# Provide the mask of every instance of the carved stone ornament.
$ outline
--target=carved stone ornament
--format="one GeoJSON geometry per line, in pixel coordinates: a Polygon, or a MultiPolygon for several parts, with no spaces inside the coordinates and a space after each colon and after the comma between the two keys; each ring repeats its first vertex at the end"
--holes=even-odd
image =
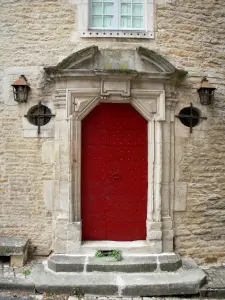
{"type": "MultiPolygon", "coordinates": [[[[57,203],[62,203],[53,209],[57,212],[56,219],[56,227],[58,226],[63,215],[64,220],[68,220],[68,224],[78,224],[73,227],[73,235],[79,237],[75,242],[70,239],[60,241],[61,235],[55,235],[54,249],[65,253],[74,253],[79,252],[81,243],[82,217],[80,212],[82,198],[81,193],[81,159],[82,121],[92,109],[102,102],[117,103],[129,103],[147,120],[148,158],[148,176],[146,232],[146,242],[151,253],[173,252],[173,230],[172,226],[163,234],[165,226],[173,223],[174,179],[174,158],[174,145],[172,137],[174,136],[173,110],[178,100],[176,88],[182,78],[186,75],[185,71],[176,69],[172,64],[154,51],[141,47],[132,50],[106,49],[99,50],[98,46],[92,46],[74,53],[55,66],[45,68],[46,75],[55,81],[54,105],[58,110],[58,120],[56,112],[56,122],[57,130],[56,139],[58,143],[57,151],[59,160],[56,164],[58,177],[56,190],[63,186],[62,192],[57,203]],[[167,207],[171,207],[167,212],[162,210],[167,207]],[[168,168],[165,172],[165,164],[168,168]],[[66,208],[63,211],[63,204],[66,208]]],[[[70,237],[69,227],[65,226],[63,230],[63,236],[70,237]]]]}

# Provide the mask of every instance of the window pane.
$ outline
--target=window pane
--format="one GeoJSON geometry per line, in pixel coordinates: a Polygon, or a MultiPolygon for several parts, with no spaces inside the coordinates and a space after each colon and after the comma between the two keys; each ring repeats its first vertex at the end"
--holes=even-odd
{"type": "Polygon", "coordinates": [[[102,16],[92,16],[92,27],[102,27],[102,16]]]}
{"type": "Polygon", "coordinates": [[[133,3],[143,3],[143,0],[132,0],[133,3]]]}
{"type": "Polygon", "coordinates": [[[102,15],[102,3],[92,3],[92,15],[102,15]]]}
{"type": "Polygon", "coordinates": [[[104,9],[103,7],[103,12],[106,16],[108,14],[113,15],[113,11],[114,5],[113,3],[104,3],[103,5],[104,9]]]}
{"type": "Polygon", "coordinates": [[[112,27],[112,24],[113,16],[104,16],[103,19],[103,27],[110,28],[112,27]]]}
{"type": "Polygon", "coordinates": [[[121,18],[121,28],[131,28],[131,17],[123,16],[121,18]]]}
{"type": "Polygon", "coordinates": [[[132,7],[132,15],[134,16],[138,16],[142,17],[143,15],[143,5],[141,4],[133,4],[132,7]]]}
{"type": "Polygon", "coordinates": [[[136,28],[143,28],[144,27],[143,24],[143,17],[133,17],[132,20],[133,26],[131,27],[136,28]]]}
{"type": "Polygon", "coordinates": [[[131,0],[121,0],[121,3],[131,3],[131,0]]]}
{"type": "Polygon", "coordinates": [[[121,6],[121,15],[131,15],[131,4],[126,4],[122,3],[121,6]]]}

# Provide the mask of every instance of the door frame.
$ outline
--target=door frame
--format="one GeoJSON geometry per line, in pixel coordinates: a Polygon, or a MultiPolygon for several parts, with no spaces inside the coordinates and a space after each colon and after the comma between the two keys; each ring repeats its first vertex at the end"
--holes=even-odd
{"type": "MultiPolygon", "coordinates": [[[[187,74],[187,71],[178,69],[158,53],[143,47],[110,50],[106,48],[101,50],[96,46],[92,46],[80,50],[70,55],[56,65],[44,68],[47,77],[45,82],[48,94],[53,101],[56,115],[54,119],[55,127],[51,133],[56,135],[53,144],[55,148],[54,167],[55,177],[53,182],[49,181],[45,183],[44,196],[49,201],[49,194],[52,195],[52,218],[53,248],[56,253],[68,253],[72,254],[81,251],[80,180],[81,164],[80,160],[81,150],[80,142],[81,138],[81,119],[99,102],[129,102],[148,122],[148,201],[146,227],[147,231],[146,240],[149,246],[149,253],[173,252],[174,248],[173,241],[174,234],[173,215],[175,209],[174,204],[186,197],[186,186],[180,185],[180,189],[176,179],[176,195],[175,190],[175,111],[179,96],[179,86],[187,74]],[[105,65],[108,61],[112,62],[112,68],[106,70],[105,65]]],[[[176,147],[176,151],[181,152],[176,147]]]]}
{"type": "MultiPolygon", "coordinates": [[[[67,90],[67,99],[76,99],[75,111],[70,117],[71,127],[71,136],[70,140],[72,144],[70,157],[74,157],[76,164],[72,166],[71,173],[74,177],[73,181],[76,183],[72,186],[71,199],[75,200],[70,202],[70,222],[73,223],[81,222],[81,154],[81,141],[82,137],[81,122],[95,106],[102,102],[111,103],[130,103],[148,122],[147,136],[148,142],[148,180],[147,203],[146,236],[146,240],[152,253],[160,253],[163,251],[162,238],[162,217],[161,213],[162,201],[162,168],[163,146],[162,123],[165,119],[165,90],[148,90],[142,91],[133,89],[130,96],[119,94],[116,90],[107,95],[97,95],[93,97],[94,92],[100,93],[97,91],[78,88],[67,90]]],[[[81,237],[81,223],[79,229],[81,237]]],[[[130,85],[126,82],[125,87],[130,85]]],[[[173,227],[170,219],[171,224],[169,226],[173,227]]],[[[128,80],[123,78],[123,80],[128,80]]]]}

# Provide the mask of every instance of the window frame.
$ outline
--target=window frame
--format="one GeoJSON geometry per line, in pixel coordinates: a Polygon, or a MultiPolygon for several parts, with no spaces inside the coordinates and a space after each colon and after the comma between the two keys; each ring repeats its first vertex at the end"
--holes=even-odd
{"type": "MultiPolygon", "coordinates": [[[[115,16],[113,22],[118,25],[114,28],[104,27],[93,27],[91,23],[93,15],[92,10],[93,0],[89,0],[89,7],[88,14],[89,12],[88,19],[88,29],[91,30],[97,30],[110,31],[114,30],[119,31],[132,31],[139,32],[146,31],[147,29],[146,19],[147,17],[146,10],[147,12],[147,2],[148,1],[144,0],[143,1],[138,3],[138,0],[134,3],[133,2],[132,0],[128,4],[143,4],[143,16],[142,14],[143,22],[143,28],[137,28],[133,27],[129,28],[125,28],[121,27],[121,16],[122,18],[121,9],[121,4],[123,0],[115,0],[110,2],[115,4],[114,5],[114,14],[115,16]]],[[[108,3],[103,0],[101,1],[95,1],[95,3],[101,3],[103,4],[102,9],[102,15],[100,16],[104,16],[104,3],[108,3]]],[[[134,17],[131,13],[131,19],[134,17]]]]}
{"type": "Polygon", "coordinates": [[[90,18],[91,14],[90,10],[91,6],[90,0],[79,0],[82,1],[78,4],[77,15],[77,23],[78,31],[80,36],[86,38],[106,37],[131,38],[143,38],[154,39],[154,29],[155,11],[154,0],[144,0],[144,21],[145,29],[119,29],[121,30],[104,28],[99,29],[90,27],[90,18]]]}

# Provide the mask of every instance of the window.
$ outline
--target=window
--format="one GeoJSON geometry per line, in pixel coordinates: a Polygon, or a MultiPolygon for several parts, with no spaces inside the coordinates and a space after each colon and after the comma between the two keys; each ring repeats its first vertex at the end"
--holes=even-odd
{"type": "Polygon", "coordinates": [[[77,13],[77,29],[82,37],[96,38],[97,37],[112,37],[135,38],[154,38],[154,0],[75,0],[79,2],[77,13]]]}
{"type": "Polygon", "coordinates": [[[91,0],[90,6],[91,4],[90,11],[90,29],[103,29],[116,30],[145,30],[144,17],[144,5],[143,0],[91,0]]]}
{"type": "Polygon", "coordinates": [[[41,126],[45,125],[50,122],[51,118],[51,111],[47,106],[41,105],[35,105],[29,110],[27,115],[28,121],[32,124],[37,126],[41,126]]]}
{"type": "Polygon", "coordinates": [[[38,105],[35,105],[31,107],[28,111],[26,115],[24,115],[23,122],[23,136],[27,138],[36,137],[54,137],[54,123],[51,118],[55,116],[56,115],[52,114],[52,110],[54,110],[53,105],[53,103],[48,103],[48,106],[44,105],[39,101],[38,105]]]}

